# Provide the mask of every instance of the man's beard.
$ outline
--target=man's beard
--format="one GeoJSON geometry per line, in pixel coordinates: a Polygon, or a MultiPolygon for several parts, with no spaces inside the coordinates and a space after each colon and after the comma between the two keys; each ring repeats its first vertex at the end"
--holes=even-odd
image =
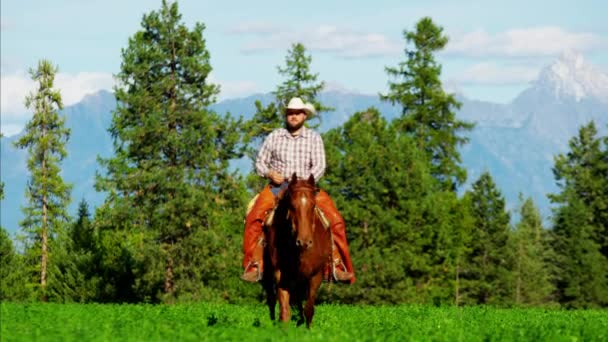
{"type": "Polygon", "coordinates": [[[305,121],[303,121],[298,124],[294,126],[293,126],[288,122],[287,121],[286,126],[287,130],[291,133],[294,132],[298,130],[303,126],[305,121]]]}

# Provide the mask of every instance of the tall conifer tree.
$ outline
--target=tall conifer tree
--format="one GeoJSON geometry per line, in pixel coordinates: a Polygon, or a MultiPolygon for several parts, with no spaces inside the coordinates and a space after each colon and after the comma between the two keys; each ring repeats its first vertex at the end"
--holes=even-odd
{"type": "Polygon", "coordinates": [[[457,148],[469,140],[459,134],[472,129],[473,125],[457,119],[455,111],[459,109],[461,105],[452,94],[448,94],[443,90],[440,78],[441,67],[435,60],[435,53],[443,49],[448,41],[448,37],[443,34],[443,28],[434,24],[431,18],[425,17],[418,22],[414,31],[404,30],[403,34],[407,44],[413,44],[412,48],[407,46],[405,50],[406,60],[399,63],[398,67],[386,67],[386,73],[395,81],[389,81],[389,90],[387,94],[380,94],[381,99],[401,107],[401,117],[397,119],[396,123],[401,131],[414,137],[418,148],[426,152],[432,166],[431,172],[441,183],[444,189],[453,190],[466,181],[466,170],[460,165],[461,159],[457,148]]]}
{"type": "MultiPolygon", "coordinates": [[[[110,131],[114,139],[115,157],[101,161],[107,169],[107,175],[98,179],[99,190],[108,192],[107,200],[100,212],[100,223],[124,238],[117,242],[107,241],[109,249],[127,250],[126,263],[135,263],[133,278],[127,272],[122,279],[132,286],[138,299],[174,301],[177,297],[199,298],[219,272],[226,272],[228,258],[235,259],[230,250],[237,254],[238,248],[226,249],[225,242],[228,236],[239,230],[244,188],[240,176],[228,170],[229,160],[242,156],[237,146],[240,141],[240,121],[235,121],[230,115],[220,116],[209,109],[219,91],[219,87],[208,80],[211,70],[210,57],[203,34],[204,25],[198,22],[191,31],[182,23],[176,2],[163,1],[161,9],[144,15],[141,23],[142,29],[129,39],[128,47],[123,49],[121,69],[117,76],[116,98],[118,105],[114,114],[110,131]],[[213,259],[219,257],[224,258],[221,262],[213,259]]],[[[108,263],[107,267],[114,268],[116,264],[108,263]]]]}
{"type": "Polygon", "coordinates": [[[527,198],[522,204],[520,208],[520,222],[516,225],[515,229],[512,233],[511,246],[514,259],[513,268],[514,303],[518,305],[538,305],[548,302],[553,289],[549,264],[552,255],[548,238],[548,232],[543,228],[542,221],[539,211],[531,198],[527,198]]]}
{"type": "Polygon", "coordinates": [[[554,212],[554,248],[556,252],[556,283],[560,302],[570,307],[592,307],[608,305],[608,257],[606,253],[606,239],[608,211],[608,148],[606,138],[598,138],[595,123],[591,122],[579,129],[578,135],[572,138],[569,143],[570,149],[566,154],[561,154],[555,157],[555,166],[553,170],[560,192],[549,196],[552,202],[559,205],[554,212]]]}
{"type": "Polygon", "coordinates": [[[425,199],[434,180],[429,173],[426,159],[415,146],[411,137],[397,134],[395,130],[376,109],[371,108],[365,111],[356,113],[342,126],[323,133],[327,154],[327,173],[323,180],[324,187],[333,197],[347,224],[347,231],[356,268],[359,273],[356,288],[336,289],[341,301],[373,303],[391,303],[424,301],[424,285],[431,268],[431,259],[425,252],[432,239],[422,217],[427,203],[425,199]]]}
{"type": "Polygon", "coordinates": [[[473,185],[471,190],[466,193],[471,207],[470,211],[474,222],[471,237],[470,253],[462,274],[463,284],[463,302],[473,304],[503,304],[510,301],[510,281],[511,259],[508,246],[510,216],[506,209],[504,198],[488,172],[484,172],[473,185]]]}
{"type": "Polygon", "coordinates": [[[65,229],[65,225],[69,219],[67,209],[70,199],[71,185],[65,183],[60,174],[60,164],[67,154],[65,146],[69,138],[70,131],[65,126],[65,118],[58,113],[63,107],[60,93],[54,86],[54,81],[57,69],[49,60],[41,60],[36,69],[30,69],[30,75],[37,84],[36,90],[28,95],[25,101],[26,107],[33,110],[33,118],[26,124],[25,134],[16,141],[15,145],[20,148],[28,150],[29,155],[27,166],[31,174],[26,190],[27,204],[23,209],[25,218],[20,224],[26,235],[26,243],[28,262],[36,272],[34,279],[40,286],[42,298],[46,299],[46,292],[52,261],[52,252],[53,240],[65,229]]]}

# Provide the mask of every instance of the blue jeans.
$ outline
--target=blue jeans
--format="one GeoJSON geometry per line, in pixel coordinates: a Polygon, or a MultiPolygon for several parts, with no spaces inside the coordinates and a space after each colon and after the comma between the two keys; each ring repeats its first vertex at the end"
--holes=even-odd
{"type": "Polygon", "coordinates": [[[281,190],[286,189],[289,183],[286,181],[285,181],[279,185],[271,184],[270,186],[270,190],[273,194],[276,197],[281,190]]]}

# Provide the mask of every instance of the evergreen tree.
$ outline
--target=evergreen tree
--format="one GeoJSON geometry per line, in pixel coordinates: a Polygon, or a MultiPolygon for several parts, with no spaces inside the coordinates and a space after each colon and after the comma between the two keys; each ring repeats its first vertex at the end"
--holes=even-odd
{"type": "Polygon", "coordinates": [[[77,219],[71,227],[69,235],[75,250],[87,252],[86,251],[93,251],[95,247],[95,235],[94,228],[91,221],[91,214],[89,210],[89,206],[84,197],[78,205],[77,219]]]}
{"type": "Polygon", "coordinates": [[[548,302],[553,289],[551,278],[549,263],[552,256],[548,239],[548,234],[542,225],[542,220],[539,211],[530,197],[523,202],[520,208],[520,222],[516,225],[515,230],[512,234],[512,239],[511,248],[513,249],[514,261],[513,275],[514,301],[516,305],[540,305],[548,302]]]}
{"type": "MultiPolygon", "coordinates": [[[[319,101],[318,96],[324,86],[324,81],[317,81],[319,75],[311,72],[312,57],[307,55],[305,45],[296,42],[287,53],[284,66],[277,66],[278,73],[285,78],[273,93],[275,100],[264,107],[260,101],[255,101],[256,112],[252,118],[246,123],[245,130],[247,132],[246,141],[249,145],[248,154],[254,163],[258,150],[266,136],[275,129],[284,126],[284,115],[283,111],[292,97],[300,97],[305,102],[312,103],[318,113],[313,117],[318,121],[322,120],[321,114],[334,109],[324,105],[319,101]]],[[[255,173],[249,176],[248,183],[255,190],[263,185],[255,173]]],[[[319,126],[313,124],[312,128],[319,126]]],[[[308,121],[309,126],[312,121],[308,121]]]]}
{"type": "MultiPolygon", "coordinates": [[[[14,248],[13,243],[8,233],[4,228],[0,226],[0,301],[2,301],[18,299],[14,292],[14,288],[23,288],[22,284],[16,284],[22,277],[18,274],[21,268],[18,264],[18,256],[14,248]]],[[[0,201],[4,199],[4,182],[0,182],[0,201]]],[[[0,140],[4,137],[0,132],[0,140]]]]}
{"type": "MultiPolygon", "coordinates": [[[[15,300],[21,300],[27,298],[27,293],[26,295],[22,268],[20,262],[20,255],[16,253],[13,243],[7,231],[2,227],[0,227],[0,301],[15,300]]],[[[4,200],[4,183],[0,181],[0,200],[4,200]]],[[[2,134],[0,134],[0,138],[3,138],[2,134]]]]}
{"type": "Polygon", "coordinates": [[[453,192],[436,191],[437,187],[436,180],[430,175],[427,158],[416,148],[414,140],[410,136],[399,134],[396,127],[387,123],[377,110],[372,108],[355,114],[342,126],[331,130],[323,135],[327,153],[327,172],[319,185],[332,194],[345,219],[355,267],[358,271],[357,286],[334,289],[331,295],[333,301],[379,304],[415,302],[422,303],[453,303],[457,294],[457,269],[462,260],[469,229],[466,210],[462,210],[461,205],[453,192]]]}
{"type": "Polygon", "coordinates": [[[226,246],[227,237],[240,233],[244,191],[243,182],[236,172],[228,172],[228,162],[239,157],[240,123],[229,115],[221,116],[209,110],[220,88],[209,82],[210,58],[203,35],[204,25],[198,22],[191,31],[182,23],[177,4],[163,1],[161,9],[143,16],[141,30],[129,39],[128,47],[123,49],[121,69],[117,76],[119,83],[116,89],[117,106],[110,130],[114,139],[115,157],[101,161],[108,174],[98,179],[98,189],[109,193],[107,199],[95,218],[100,227],[100,241],[105,260],[101,263],[117,287],[105,294],[124,301],[123,296],[136,296],[125,300],[170,301],[182,298],[196,298],[211,288],[220,291],[225,284],[212,282],[219,274],[226,278],[231,273],[238,280],[237,243],[226,246]],[[125,286],[132,289],[133,293],[110,294],[125,286]]]}
{"type": "MultiPolygon", "coordinates": [[[[596,219],[600,227],[599,231],[601,251],[604,257],[608,258],[608,135],[603,137],[603,148],[601,148],[600,157],[596,170],[597,176],[600,181],[601,186],[600,194],[604,196],[597,196],[595,205],[596,209],[596,219]],[[601,182],[603,178],[604,182],[601,182]]],[[[608,125],[607,125],[605,131],[608,131],[608,125]]]]}
{"type": "Polygon", "coordinates": [[[0,301],[19,301],[28,299],[30,296],[29,289],[26,285],[25,278],[26,274],[23,270],[23,263],[21,255],[16,252],[12,241],[8,233],[4,228],[0,227],[0,301]]]}
{"type": "Polygon", "coordinates": [[[10,289],[12,285],[9,280],[11,275],[15,270],[14,266],[16,254],[14,249],[13,244],[8,233],[4,228],[0,227],[0,300],[4,301],[5,300],[10,299],[10,295],[7,293],[10,289]]]}
{"type": "Polygon", "coordinates": [[[20,224],[26,235],[26,253],[28,265],[35,269],[34,281],[40,286],[42,298],[46,298],[47,281],[53,264],[51,245],[54,238],[61,233],[68,220],[67,207],[70,201],[71,185],[66,184],[60,176],[60,164],[67,154],[65,147],[71,131],[64,127],[65,117],[60,117],[59,112],[63,107],[60,93],[54,86],[54,80],[57,68],[46,60],[40,60],[37,69],[31,69],[30,73],[33,80],[37,82],[37,89],[26,97],[25,106],[33,110],[33,116],[26,126],[25,134],[14,143],[17,147],[28,150],[29,156],[27,165],[31,175],[26,191],[26,195],[28,203],[23,209],[25,218],[20,224]]]}
{"type": "Polygon", "coordinates": [[[559,205],[554,211],[554,248],[556,252],[556,283],[560,302],[570,307],[591,307],[608,305],[608,258],[605,252],[607,227],[608,189],[608,163],[606,138],[598,138],[595,126],[593,122],[580,128],[578,135],[572,138],[569,143],[569,153],[556,156],[553,171],[561,193],[549,195],[552,202],[559,205]]]}
{"type": "Polygon", "coordinates": [[[456,199],[456,194],[450,191],[442,191],[443,197],[449,199],[446,218],[444,224],[438,227],[438,235],[437,248],[439,260],[435,268],[438,272],[437,279],[445,279],[445,282],[450,285],[452,303],[458,306],[465,302],[462,297],[463,286],[461,278],[463,271],[467,265],[467,260],[471,252],[471,248],[472,232],[475,224],[474,219],[471,213],[471,206],[469,200],[466,196],[460,199],[456,199]]]}
{"type": "Polygon", "coordinates": [[[69,225],[68,230],[63,234],[58,236],[57,243],[60,247],[56,253],[58,261],[56,263],[57,270],[55,277],[57,286],[52,286],[49,292],[50,297],[56,301],[67,302],[89,302],[98,298],[99,274],[98,260],[99,255],[94,231],[87,202],[83,198],[78,206],[77,220],[69,225]]]}
{"type": "Polygon", "coordinates": [[[415,147],[410,137],[398,135],[377,110],[372,108],[355,114],[342,126],[323,133],[327,158],[327,171],[320,185],[332,195],[347,224],[347,233],[357,274],[357,286],[336,289],[334,300],[364,303],[394,303],[416,301],[424,301],[416,291],[424,285],[423,277],[428,274],[431,267],[424,249],[431,239],[425,226],[420,224],[422,212],[428,203],[420,199],[426,197],[432,181],[424,158],[415,147]]]}
{"type": "Polygon", "coordinates": [[[381,99],[402,107],[401,117],[396,122],[400,131],[413,136],[418,148],[426,152],[432,166],[431,172],[441,183],[444,189],[453,191],[466,180],[466,170],[460,166],[461,158],[457,148],[467,142],[468,138],[458,135],[473,128],[473,124],[456,119],[455,112],[461,105],[452,94],[448,94],[444,91],[440,80],[441,66],[435,61],[434,54],[444,48],[449,39],[443,33],[443,28],[434,24],[431,18],[426,17],[417,22],[415,31],[404,30],[403,34],[407,44],[413,44],[413,48],[406,47],[405,52],[406,60],[402,62],[396,67],[386,67],[386,73],[396,81],[389,81],[389,93],[380,95],[381,99]]]}
{"type": "Polygon", "coordinates": [[[511,266],[511,260],[508,248],[509,228],[510,216],[505,207],[505,200],[488,172],[484,172],[472,186],[472,190],[466,192],[467,200],[471,207],[470,211],[474,222],[474,227],[471,234],[470,254],[462,273],[463,287],[463,302],[471,304],[503,304],[510,301],[510,281],[509,277],[511,266]]]}

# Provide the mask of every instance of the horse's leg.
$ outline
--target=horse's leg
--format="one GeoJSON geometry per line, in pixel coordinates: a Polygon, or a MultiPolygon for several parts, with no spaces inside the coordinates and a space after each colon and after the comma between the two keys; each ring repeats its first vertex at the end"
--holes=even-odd
{"type": "Polygon", "coordinates": [[[297,303],[296,303],[298,311],[298,315],[297,326],[298,326],[302,325],[305,321],[303,311],[303,296],[298,295],[298,297],[296,300],[297,303]]]}
{"type": "Polygon", "coordinates": [[[276,289],[275,285],[273,281],[269,279],[265,279],[265,284],[264,286],[266,294],[266,302],[269,309],[270,317],[270,318],[273,322],[276,319],[275,310],[277,298],[276,289]]]}
{"type": "Polygon", "coordinates": [[[290,319],[291,314],[290,311],[290,294],[288,290],[280,287],[278,287],[277,290],[278,299],[280,308],[280,320],[284,322],[288,322],[290,319]]]}
{"type": "Polygon", "coordinates": [[[304,314],[306,319],[306,324],[307,328],[311,328],[310,327],[314,313],[314,308],[316,296],[318,290],[322,281],[322,272],[319,272],[309,279],[309,284],[307,294],[307,298],[304,310],[304,314]]]}

